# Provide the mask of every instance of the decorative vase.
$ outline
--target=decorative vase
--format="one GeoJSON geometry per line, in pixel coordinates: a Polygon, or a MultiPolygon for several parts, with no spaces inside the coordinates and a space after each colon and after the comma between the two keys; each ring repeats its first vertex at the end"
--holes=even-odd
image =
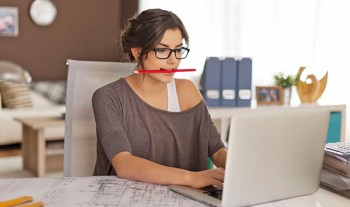
{"type": "Polygon", "coordinates": [[[284,106],[290,106],[291,100],[292,88],[290,87],[286,87],[282,90],[284,90],[283,92],[283,96],[284,106]]]}

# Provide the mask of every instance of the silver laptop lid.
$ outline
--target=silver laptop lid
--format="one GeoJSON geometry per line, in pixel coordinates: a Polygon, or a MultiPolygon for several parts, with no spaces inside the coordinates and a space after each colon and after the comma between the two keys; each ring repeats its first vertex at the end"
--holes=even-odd
{"type": "Polygon", "coordinates": [[[301,110],[287,110],[263,112],[255,111],[251,113],[239,114],[232,117],[230,129],[227,162],[226,160],[225,181],[223,195],[222,206],[244,206],[258,204],[293,197],[315,193],[319,186],[319,180],[322,163],[330,113],[328,110],[301,110]]]}

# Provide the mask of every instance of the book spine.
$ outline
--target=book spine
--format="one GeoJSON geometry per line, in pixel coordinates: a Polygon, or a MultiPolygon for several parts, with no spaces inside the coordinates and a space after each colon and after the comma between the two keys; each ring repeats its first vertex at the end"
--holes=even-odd
{"type": "Polygon", "coordinates": [[[326,168],[347,177],[350,177],[350,168],[349,161],[347,162],[345,162],[341,160],[337,159],[337,158],[327,154],[324,155],[323,166],[326,168]]]}

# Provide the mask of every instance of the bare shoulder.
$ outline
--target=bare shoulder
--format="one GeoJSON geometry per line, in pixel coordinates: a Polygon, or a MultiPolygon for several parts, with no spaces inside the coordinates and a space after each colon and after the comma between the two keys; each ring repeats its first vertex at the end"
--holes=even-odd
{"type": "Polygon", "coordinates": [[[199,91],[195,84],[191,81],[186,79],[175,79],[177,93],[180,105],[181,111],[184,111],[188,109],[192,108],[198,104],[202,101],[202,96],[199,91]]]}

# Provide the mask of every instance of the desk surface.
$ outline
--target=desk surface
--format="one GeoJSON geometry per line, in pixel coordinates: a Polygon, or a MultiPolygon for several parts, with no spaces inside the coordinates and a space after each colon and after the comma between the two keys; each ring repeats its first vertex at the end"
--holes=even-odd
{"type": "MultiPolygon", "coordinates": [[[[67,207],[72,206],[166,206],[206,206],[193,200],[168,190],[166,186],[157,185],[121,179],[114,176],[100,176],[98,177],[77,177],[41,178],[0,179],[0,201],[26,195],[33,197],[33,202],[43,201],[46,206],[63,206],[67,207]]],[[[292,207],[296,206],[301,207],[335,207],[346,207],[350,206],[350,200],[320,188],[319,191],[313,195],[300,197],[261,205],[258,207],[275,207],[279,206],[288,207],[292,207]]]]}

